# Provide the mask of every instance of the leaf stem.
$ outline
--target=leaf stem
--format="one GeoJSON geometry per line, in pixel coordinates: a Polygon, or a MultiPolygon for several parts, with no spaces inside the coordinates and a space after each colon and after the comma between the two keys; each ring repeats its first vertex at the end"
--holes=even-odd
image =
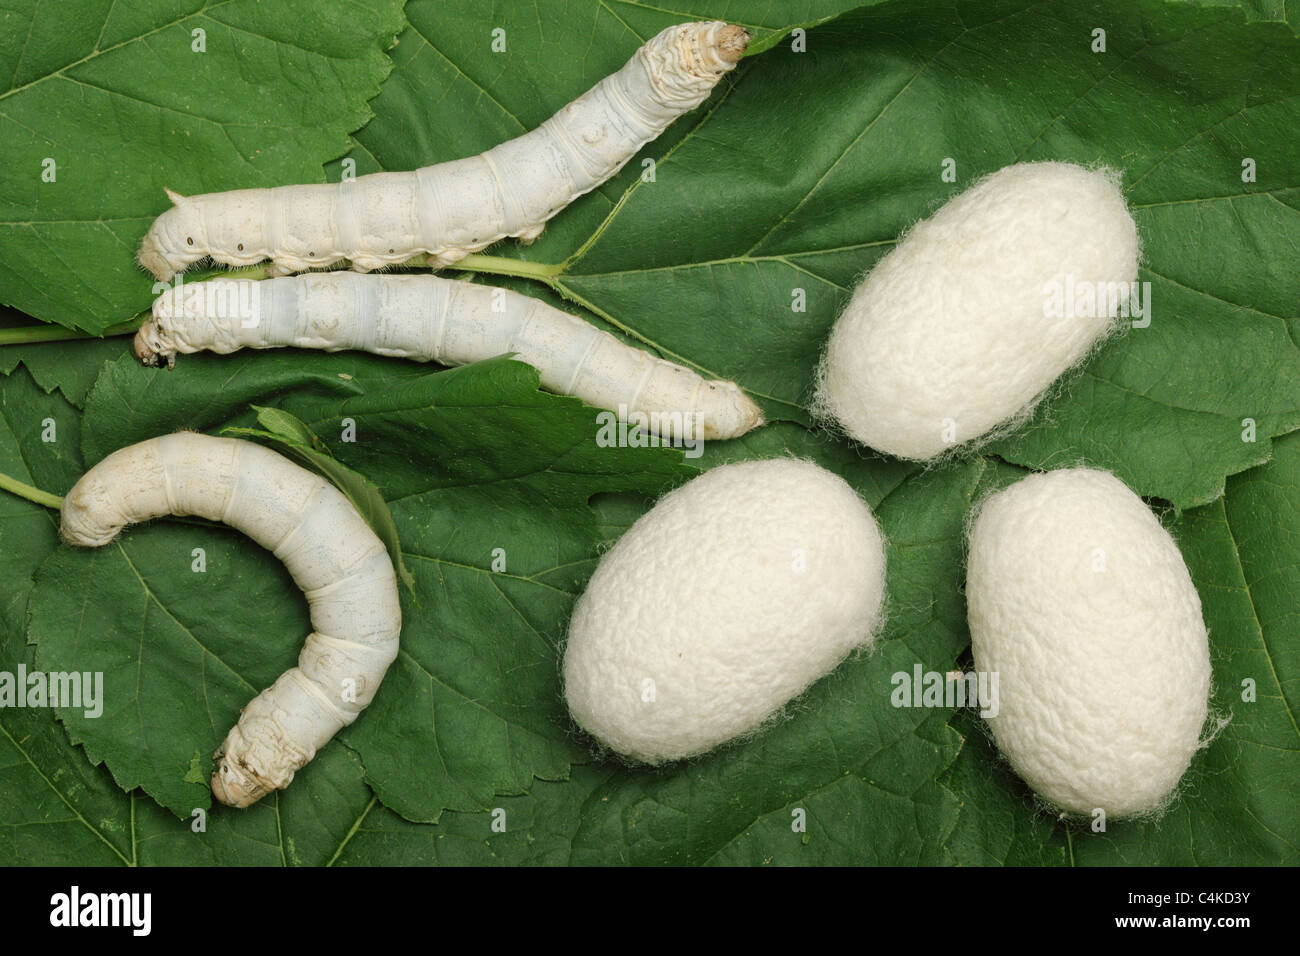
{"type": "Polygon", "coordinates": [[[39,325],[10,328],[0,328],[0,346],[92,339],[129,334],[134,334],[143,319],[143,313],[134,318],[109,328],[101,336],[52,324],[44,323],[39,325]]]}
{"type": "Polygon", "coordinates": [[[563,273],[566,263],[535,263],[517,259],[475,254],[471,254],[455,262],[456,268],[474,272],[483,272],[537,279],[544,281],[563,273]]]}
{"type": "Polygon", "coordinates": [[[0,472],[0,490],[7,491],[33,502],[54,509],[61,509],[63,502],[63,498],[41,490],[0,472]]]}

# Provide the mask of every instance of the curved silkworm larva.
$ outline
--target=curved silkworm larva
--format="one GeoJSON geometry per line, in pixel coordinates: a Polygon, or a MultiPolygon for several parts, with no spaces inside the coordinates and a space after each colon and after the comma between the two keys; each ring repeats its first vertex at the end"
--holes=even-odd
{"type": "Polygon", "coordinates": [[[184,283],[158,297],[134,341],[135,354],[145,365],[174,364],[176,354],[207,350],[224,354],[247,348],[299,347],[331,351],[357,349],[381,355],[460,366],[511,352],[539,370],[543,388],[578,397],[592,406],[645,415],[648,430],[659,435],[712,439],[734,438],[763,423],[760,408],[733,382],[706,379],[694,371],[634,347],[583,320],[523,294],[429,275],[362,275],[343,271],[264,280],[215,279],[198,283],[184,283]]]}
{"type": "Polygon", "coordinates": [[[645,145],[679,117],[703,103],[717,82],[740,60],[750,37],[743,28],[716,21],[672,25],[645,43],[624,66],[530,132],[472,157],[406,172],[372,174],[337,184],[314,184],[238,190],[185,197],[167,190],[174,205],[155,221],[141,243],[140,264],[163,282],[206,256],[226,265],[245,266],[270,258],[275,276],[349,260],[354,270],[364,272],[399,263],[424,252],[434,267],[446,266],[505,237],[537,238],[548,220],[575,199],[605,182],[645,145]]]}
{"type": "Polygon", "coordinates": [[[210,781],[213,795],[224,804],[245,808],[273,790],[284,788],[317,751],[370,703],[397,651],[401,620],[396,578],[387,550],[347,498],[329,482],[267,449],[247,441],[181,431],[116,450],[84,474],[64,499],[61,520],[61,537],[73,546],[98,547],[110,542],[125,526],[165,515],[194,515],[228,524],[280,557],[307,598],[313,627],[297,663],[249,703],[213,757],[218,763],[210,781]]]}

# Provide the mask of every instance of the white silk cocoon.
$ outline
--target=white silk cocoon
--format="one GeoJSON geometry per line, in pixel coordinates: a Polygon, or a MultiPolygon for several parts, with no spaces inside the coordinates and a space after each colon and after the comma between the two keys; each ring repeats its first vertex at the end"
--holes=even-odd
{"type": "Polygon", "coordinates": [[[655,764],[696,755],[752,730],[842,661],[852,650],[871,641],[882,616],[886,564],[884,542],[872,512],[844,480],[808,461],[777,459],[718,466],[665,496],[604,555],[573,615],[563,662],[567,701],[576,723],[613,750],[641,762],[655,764]]]}
{"type": "Polygon", "coordinates": [[[1113,173],[1057,162],[1013,164],[985,178],[908,231],[862,281],[834,327],[818,375],[816,406],[822,416],[832,418],[855,440],[903,459],[925,460],[980,437],[1028,412],[1052,382],[1083,358],[1114,325],[1118,309],[1114,292],[1127,302],[1127,285],[1137,281],[1138,233],[1113,173]]]}
{"type": "Polygon", "coordinates": [[[975,669],[998,674],[998,710],[988,721],[1002,755],[1040,796],[1059,809],[1085,815],[1100,807],[1112,818],[1160,809],[1173,792],[1199,746],[1211,682],[1207,635],[1199,598],[1178,547],[1141,499],[1117,478],[1105,471],[1077,468],[1029,476],[986,500],[970,528],[967,597],[975,669]]]}

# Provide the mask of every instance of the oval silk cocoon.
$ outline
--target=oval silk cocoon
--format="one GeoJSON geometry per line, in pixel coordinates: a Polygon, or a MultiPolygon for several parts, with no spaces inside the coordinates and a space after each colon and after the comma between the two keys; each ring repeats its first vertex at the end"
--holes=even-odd
{"type": "Polygon", "coordinates": [[[1061,810],[1087,815],[1099,808],[1116,818],[1159,809],[1173,792],[1197,749],[1206,717],[1211,678],[1207,636],[1199,598],[1179,549],[1142,500],[1117,478],[1105,471],[1082,468],[1032,475],[987,499],[970,529],[967,598],[976,672],[999,675],[996,714],[987,719],[1002,755],[1040,796],[1061,810]]]}
{"type": "Polygon", "coordinates": [[[1057,162],[1015,164],[990,175],[912,228],[862,281],[834,327],[818,375],[817,406],[822,415],[834,418],[849,436],[873,448],[904,459],[928,460],[1026,414],[1052,382],[1083,358],[1111,327],[1137,276],[1139,236],[1113,173],[1057,162]]]}
{"type": "Polygon", "coordinates": [[[629,530],[603,558],[574,611],[563,662],[566,697],[575,722],[612,750],[651,765],[693,756],[752,730],[873,637],[882,616],[886,563],[883,539],[872,512],[843,479],[807,461],[780,459],[718,466],[666,495],[629,530]]]}
{"type": "Polygon", "coordinates": [[[214,757],[218,764],[211,778],[212,793],[224,804],[245,808],[273,790],[285,788],[316,752],[370,703],[397,653],[401,619],[395,572],[385,546],[345,495],[323,478],[252,442],[181,431],[121,448],[88,470],[67,494],[61,512],[61,535],[68,544],[94,548],[110,543],[125,526],[167,515],[195,515],[236,528],[281,559],[307,598],[313,628],[295,665],[246,705],[214,757]]]}

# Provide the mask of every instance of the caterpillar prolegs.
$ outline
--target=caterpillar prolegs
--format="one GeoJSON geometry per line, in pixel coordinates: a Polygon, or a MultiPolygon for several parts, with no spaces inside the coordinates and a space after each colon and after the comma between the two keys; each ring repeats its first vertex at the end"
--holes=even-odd
{"type": "Polygon", "coordinates": [[[110,542],[125,526],[165,515],[195,515],[228,524],[280,557],[308,599],[313,630],[301,652],[298,663],[252,700],[213,757],[219,761],[210,781],[213,794],[224,804],[246,808],[270,791],[288,786],[297,770],[371,702],[397,652],[401,618],[395,573],[386,548],[346,497],[329,482],[265,448],[247,441],[181,432],[144,441],[116,451],[87,471],[67,495],[62,506],[61,535],[70,544],[93,548],[110,542]]]}
{"type": "Polygon", "coordinates": [[[346,272],[327,272],[258,281],[225,279],[183,284],[156,298],[151,316],[135,337],[135,354],[145,365],[174,364],[176,354],[208,350],[224,354],[244,348],[300,347],[331,351],[356,349],[387,356],[459,366],[511,352],[539,370],[543,388],[578,397],[595,407],[627,411],[628,421],[643,415],[648,430],[664,437],[723,439],[736,437],[763,423],[760,410],[735,383],[706,379],[693,371],[629,345],[577,317],[520,293],[427,275],[362,275],[346,272]]]}
{"type": "Polygon", "coordinates": [[[244,267],[270,258],[276,276],[349,260],[354,270],[364,272],[393,265],[425,252],[434,267],[446,266],[505,237],[536,238],[552,215],[613,176],[637,151],[676,119],[705,101],[717,81],[736,65],[749,38],[744,29],[717,21],[670,26],[643,45],[628,63],[533,130],[476,156],[407,172],[379,173],[336,184],[314,184],[238,190],[185,197],[167,190],[174,205],[155,221],[141,243],[139,262],[163,282],[206,256],[222,264],[244,267]]]}

